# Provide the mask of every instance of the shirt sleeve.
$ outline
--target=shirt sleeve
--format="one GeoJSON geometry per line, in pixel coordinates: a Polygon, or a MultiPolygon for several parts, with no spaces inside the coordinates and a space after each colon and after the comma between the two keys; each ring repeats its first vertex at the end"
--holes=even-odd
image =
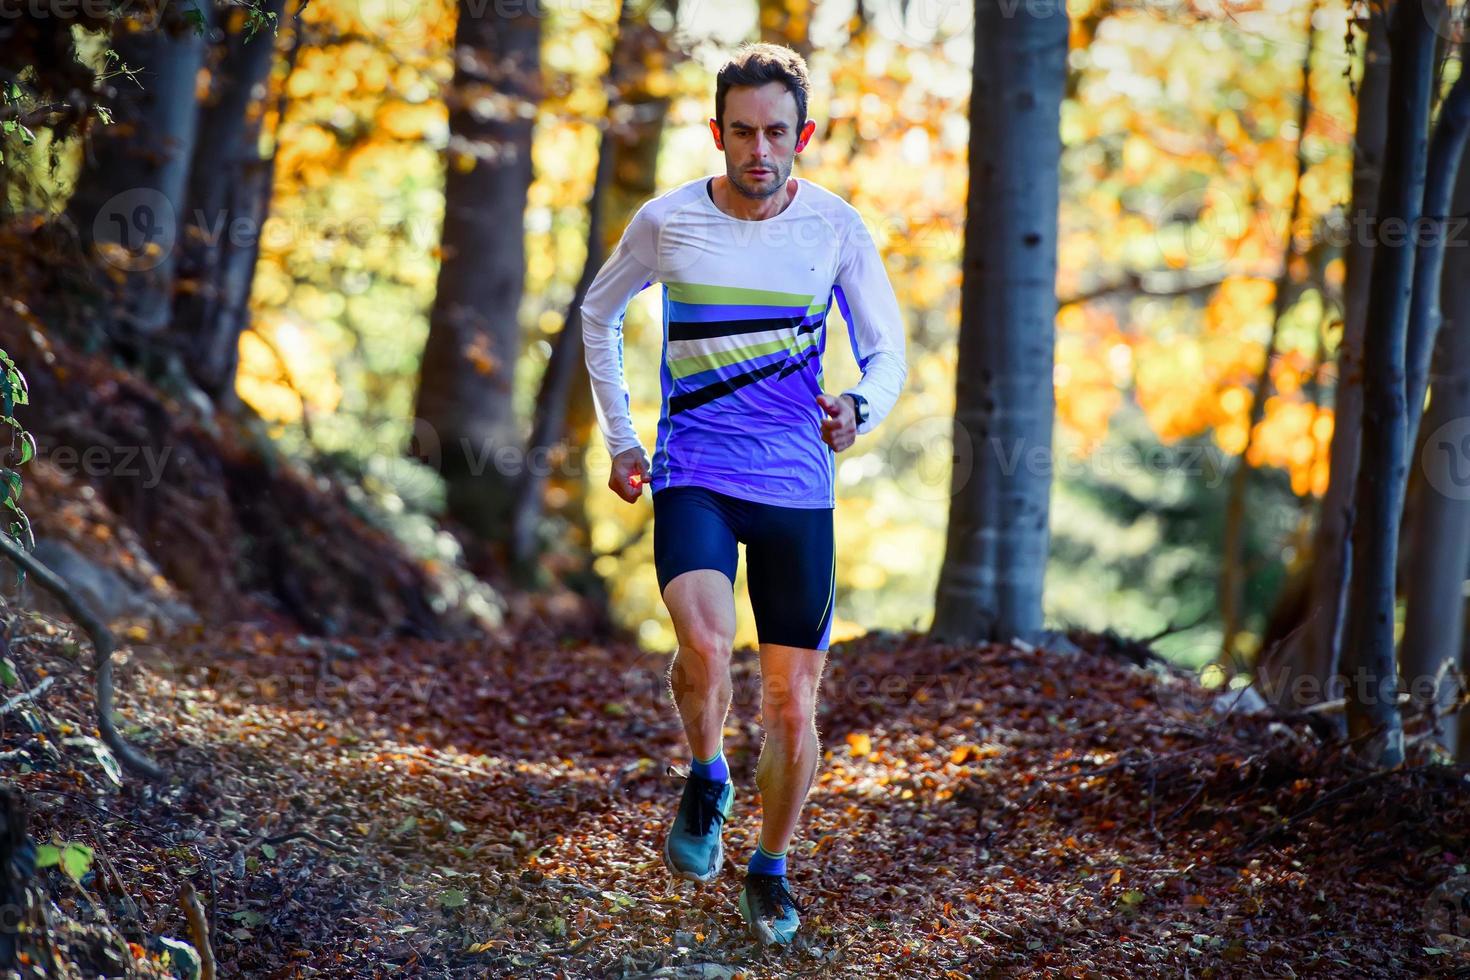
{"type": "Polygon", "coordinates": [[[875,243],[860,215],[854,209],[850,215],[850,227],[844,238],[834,291],[839,308],[848,325],[849,337],[862,377],[857,384],[843,392],[861,395],[868,403],[869,415],[867,422],[856,427],[859,434],[869,432],[883,420],[894,406],[907,379],[906,347],[903,321],[894,291],[875,243]]]}
{"type": "Polygon", "coordinates": [[[658,279],[656,264],[656,225],[646,205],[636,212],[615,248],[592,282],[580,307],[585,356],[598,424],[609,452],[613,456],[642,444],[632,423],[629,391],[625,380],[622,327],[626,308],[631,299],[658,279]]]}

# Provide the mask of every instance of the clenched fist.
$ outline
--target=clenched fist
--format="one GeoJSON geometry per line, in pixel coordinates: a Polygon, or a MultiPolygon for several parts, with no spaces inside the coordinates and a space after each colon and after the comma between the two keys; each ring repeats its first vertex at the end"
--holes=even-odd
{"type": "Polygon", "coordinates": [[[634,503],[640,498],[644,486],[648,481],[650,470],[648,459],[642,447],[634,447],[620,453],[612,459],[609,487],[628,503],[634,503]]]}
{"type": "Polygon", "coordinates": [[[856,436],[856,416],[854,404],[851,399],[844,397],[834,397],[824,393],[817,396],[817,402],[828,417],[821,420],[821,437],[835,451],[839,452],[848,448],[854,443],[856,436]]]}

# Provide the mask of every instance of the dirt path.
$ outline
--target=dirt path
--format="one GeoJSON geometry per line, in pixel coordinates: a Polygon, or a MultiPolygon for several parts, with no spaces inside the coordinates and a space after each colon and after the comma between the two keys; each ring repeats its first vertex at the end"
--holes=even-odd
{"type": "MultiPolygon", "coordinates": [[[[1461,873],[1470,800],[1464,781],[1416,769],[1364,780],[1334,761],[1306,728],[1247,718],[1219,727],[1203,710],[1210,697],[1186,680],[1094,652],[1071,659],[1008,647],[943,648],[912,635],[875,635],[833,648],[819,708],[825,760],[791,851],[791,884],[809,912],[793,948],[762,951],[744,933],[734,899],[759,826],[754,771],[760,741],[754,652],[741,651],[726,747],[737,782],[736,812],[726,830],[727,871],[710,887],[671,886],[657,853],[680,788],[664,767],[686,763],[677,717],[662,686],[663,661],[626,646],[561,649],[545,641],[497,649],[420,641],[334,644],[238,628],[138,647],[120,672],[120,709],[139,742],[178,777],[172,788],[114,787],[77,747],[64,747],[62,763],[16,777],[34,805],[32,836],[86,841],[111,861],[80,889],[51,888],[61,907],[82,919],[93,900],[123,922],[122,890],[137,904],[135,942],[146,960],[147,935],[190,936],[175,894],[186,878],[212,906],[215,951],[224,977],[533,976],[1021,976],[1132,977],[1436,975],[1470,965],[1465,951],[1424,928],[1435,886],[1461,873]]],[[[54,644],[17,651],[17,658],[59,676],[43,704],[50,723],[89,731],[87,675],[54,644]]],[[[3,748],[33,745],[36,736],[11,722],[3,748]]]]}

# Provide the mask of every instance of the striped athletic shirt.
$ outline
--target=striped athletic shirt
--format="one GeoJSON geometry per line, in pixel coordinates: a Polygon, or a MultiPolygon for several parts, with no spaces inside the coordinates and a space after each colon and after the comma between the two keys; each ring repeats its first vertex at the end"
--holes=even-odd
{"type": "Polygon", "coordinates": [[[641,445],[631,420],[624,371],[622,324],[628,302],[648,285],[662,283],[661,409],[649,480],[653,493],[670,486],[702,486],[750,501],[809,508],[834,506],[834,452],[820,437],[824,412],[814,399],[822,390],[827,317],[835,301],[845,321],[863,379],[848,390],[867,399],[870,419],[857,432],[868,433],[890,412],[906,380],[905,339],[898,303],[875,245],[857,210],[831,192],[801,177],[789,206],[772,218],[750,221],[734,218],[715,206],[708,175],[686,183],[642,205],[592,284],[581,306],[585,352],[599,427],[612,456],[641,445]]]}

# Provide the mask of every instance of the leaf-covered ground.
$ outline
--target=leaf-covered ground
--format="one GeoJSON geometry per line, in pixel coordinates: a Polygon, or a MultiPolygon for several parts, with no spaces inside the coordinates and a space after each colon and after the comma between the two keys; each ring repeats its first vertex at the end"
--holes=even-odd
{"type": "Polygon", "coordinates": [[[325,641],[243,625],[153,641],[136,633],[119,669],[119,708],[131,736],[172,773],[169,785],[112,781],[87,741],[92,675],[74,639],[28,614],[12,614],[10,652],[28,689],[45,673],[57,680],[30,705],[3,714],[3,747],[31,804],[34,838],[89,844],[99,855],[78,884],[53,867],[38,873],[54,901],[53,919],[81,931],[104,915],[133,948],[104,940],[30,953],[38,977],[49,954],[119,976],[124,955],[138,976],[157,968],[157,936],[191,939],[178,892],[189,881],[208,908],[221,977],[727,976],[1437,976],[1468,967],[1463,923],[1437,914],[1464,869],[1470,798],[1461,768],[1416,766],[1377,776],[1360,769],[1304,721],[1210,714],[1210,693],[1160,666],[1137,667],[1106,638],[1072,635],[1087,651],[1073,658],[1015,646],[945,647],[913,634],[876,634],[832,648],[820,700],[823,766],[791,850],[791,883],[809,912],[795,946],[763,951],[744,933],[734,899],[758,830],[759,687],[754,650],[740,651],[726,747],[738,785],[724,874],[711,886],[671,885],[658,852],[680,788],[665,766],[687,763],[677,717],[663,683],[664,659],[622,644],[557,643],[554,622],[525,616],[515,642],[325,641]]]}

